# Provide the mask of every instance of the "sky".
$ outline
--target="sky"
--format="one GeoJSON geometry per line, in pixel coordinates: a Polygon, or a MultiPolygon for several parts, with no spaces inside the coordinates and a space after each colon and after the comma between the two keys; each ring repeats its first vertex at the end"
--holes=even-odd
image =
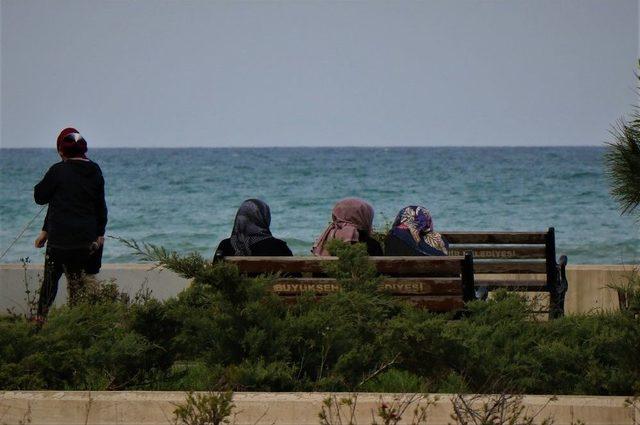
{"type": "Polygon", "coordinates": [[[297,1],[243,2],[137,0],[133,1],[0,0],[0,98],[0,147],[53,147],[59,129],[71,125],[79,129],[91,147],[389,146],[498,146],[599,145],[608,140],[610,125],[638,102],[635,76],[639,51],[639,0],[368,1],[354,2],[297,1]]]}

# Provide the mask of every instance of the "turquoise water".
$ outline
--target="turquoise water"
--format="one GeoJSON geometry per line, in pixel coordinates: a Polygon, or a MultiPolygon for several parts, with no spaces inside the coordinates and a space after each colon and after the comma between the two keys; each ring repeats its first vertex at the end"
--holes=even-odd
{"type": "MultiPolygon", "coordinates": [[[[401,206],[418,203],[427,206],[433,213],[437,230],[544,230],[552,225],[556,227],[558,253],[567,253],[570,263],[627,263],[640,261],[640,225],[628,217],[621,217],[616,204],[609,195],[602,157],[604,149],[592,147],[521,148],[444,148],[292,148],[228,149],[98,149],[90,151],[90,157],[100,164],[105,176],[109,217],[107,234],[157,244],[184,253],[195,250],[209,257],[219,241],[229,234],[237,206],[246,198],[257,197],[269,202],[272,212],[272,232],[285,239],[296,254],[307,254],[315,238],[330,219],[331,208],[335,201],[345,196],[357,196],[367,199],[376,209],[375,225],[380,226],[392,219],[401,206]]],[[[53,149],[1,149],[0,154],[0,248],[2,252],[40,208],[33,202],[32,190],[49,166],[58,159],[53,149]]],[[[15,262],[26,256],[41,263],[43,252],[32,245],[42,223],[43,213],[1,262],[15,262]]],[[[103,257],[106,262],[136,261],[127,247],[110,238],[103,257]]]]}

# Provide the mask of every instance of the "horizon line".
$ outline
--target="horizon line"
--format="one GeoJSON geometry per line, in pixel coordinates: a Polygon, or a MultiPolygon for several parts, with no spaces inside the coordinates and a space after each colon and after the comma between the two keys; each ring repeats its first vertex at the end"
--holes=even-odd
{"type": "MultiPolygon", "coordinates": [[[[100,149],[269,149],[273,148],[286,149],[307,149],[328,148],[347,149],[404,148],[555,148],[564,147],[568,148],[599,147],[606,147],[608,143],[604,142],[599,144],[565,145],[377,145],[373,146],[351,145],[341,145],[343,146],[327,145],[296,146],[274,145],[236,146],[142,146],[138,147],[130,146],[89,146],[89,150],[100,149]]],[[[0,150],[5,149],[53,149],[53,146],[47,147],[6,147],[0,146],[0,150]]]]}

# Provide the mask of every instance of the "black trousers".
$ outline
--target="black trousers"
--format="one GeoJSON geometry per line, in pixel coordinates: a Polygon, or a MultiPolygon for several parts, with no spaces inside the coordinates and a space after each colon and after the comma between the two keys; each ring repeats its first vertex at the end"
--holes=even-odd
{"type": "MultiPolygon", "coordinates": [[[[38,308],[37,312],[39,316],[45,316],[53,303],[57,294],[59,280],[63,273],[66,275],[70,305],[75,303],[78,288],[82,285],[83,277],[88,268],[92,268],[89,264],[90,255],[89,249],[63,249],[51,247],[47,247],[45,257],[44,276],[39,296],[38,308]]],[[[96,273],[97,271],[90,270],[96,273]]]]}

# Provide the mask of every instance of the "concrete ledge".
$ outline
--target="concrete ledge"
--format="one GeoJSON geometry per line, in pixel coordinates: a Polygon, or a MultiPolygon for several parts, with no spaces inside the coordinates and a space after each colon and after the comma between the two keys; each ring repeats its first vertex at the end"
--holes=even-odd
{"type": "MultiPolygon", "coordinates": [[[[0,392],[0,423],[8,425],[26,424],[39,425],[102,425],[110,424],[133,425],[166,425],[172,423],[173,413],[176,404],[184,402],[185,394],[180,392],[58,392],[54,391],[20,392],[0,392]]],[[[524,397],[523,404],[528,414],[534,414],[542,409],[537,417],[539,421],[552,415],[556,425],[572,424],[581,419],[588,425],[615,425],[637,424],[640,419],[638,410],[626,405],[624,397],[561,396],[547,404],[549,396],[529,396],[524,397]]],[[[323,401],[330,393],[235,393],[234,398],[237,425],[254,424],[302,425],[319,423],[318,416],[323,401]]],[[[357,423],[361,425],[371,424],[371,412],[376,410],[381,400],[388,402],[404,395],[360,393],[357,397],[357,423]]],[[[442,425],[452,423],[451,415],[452,411],[451,394],[438,394],[439,401],[431,408],[428,425],[442,425]]],[[[410,423],[411,414],[407,413],[401,424],[410,423]]],[[[349,394],[338,394],[339,398],[349,394]]]]}
{"type": "MultiPolygon", "coordinates": [[[[597,312],[617,309],[619,305],[616,292],[606,287],[608,284],[622,281],[626,275],[633,269],[635,265],[572,265],[567,267],[569,287],[565,302],[565,310],[567,314],[597,312]]],[[[174,296],[188,286],[189,282],[170,271],[159,268],[152,269],[152,264],[104,264],[98,278],[105,281],[114,280],[122,290],[133,296],[142,286],[150,289],[154,297],[162,300],[174,296]]],[[[30,264],[25,268],[20,264],[0,264],[0,314],[4,314],[10,308],[19,313],[25,311],[27,307],[25,299],[25,283],[32,292],[39,288],[43,271],[42,264],[30,264]]],[[[55,305],[60,305],[66,301],[66,280],[62,277],[55,305]]],[[[516,277],[504,276],[511,279],[532,279],[531,275],[520,275],[516,277]]]]}
{"type": "MultiPolygon", "coordinates": [[[[118,263],[103,264],[101,272],[97,275],[98,279],[105,281],[115,281],[122,291],[132,296],[142,288],[147,288],[152,291],[153,297],[163,300],[176,295],[188,286],[189,281],[180,277],[171,271],[160,268],[154,268],[153,264],[118,263]]],[[[5,314],[8,309],[12,309],[19,314],[27,310],[27,303],[25,297],[26,286],[32,292],[40,288],[44,268],[42,264],[29,264],[26,268],[20,264],[0,264],[0,314],[5,314]]],[[[59,306],[65,303],[67,298],[66,279],[63,275],[60,281],[58,292],[54,305],[59,306]]]]}

